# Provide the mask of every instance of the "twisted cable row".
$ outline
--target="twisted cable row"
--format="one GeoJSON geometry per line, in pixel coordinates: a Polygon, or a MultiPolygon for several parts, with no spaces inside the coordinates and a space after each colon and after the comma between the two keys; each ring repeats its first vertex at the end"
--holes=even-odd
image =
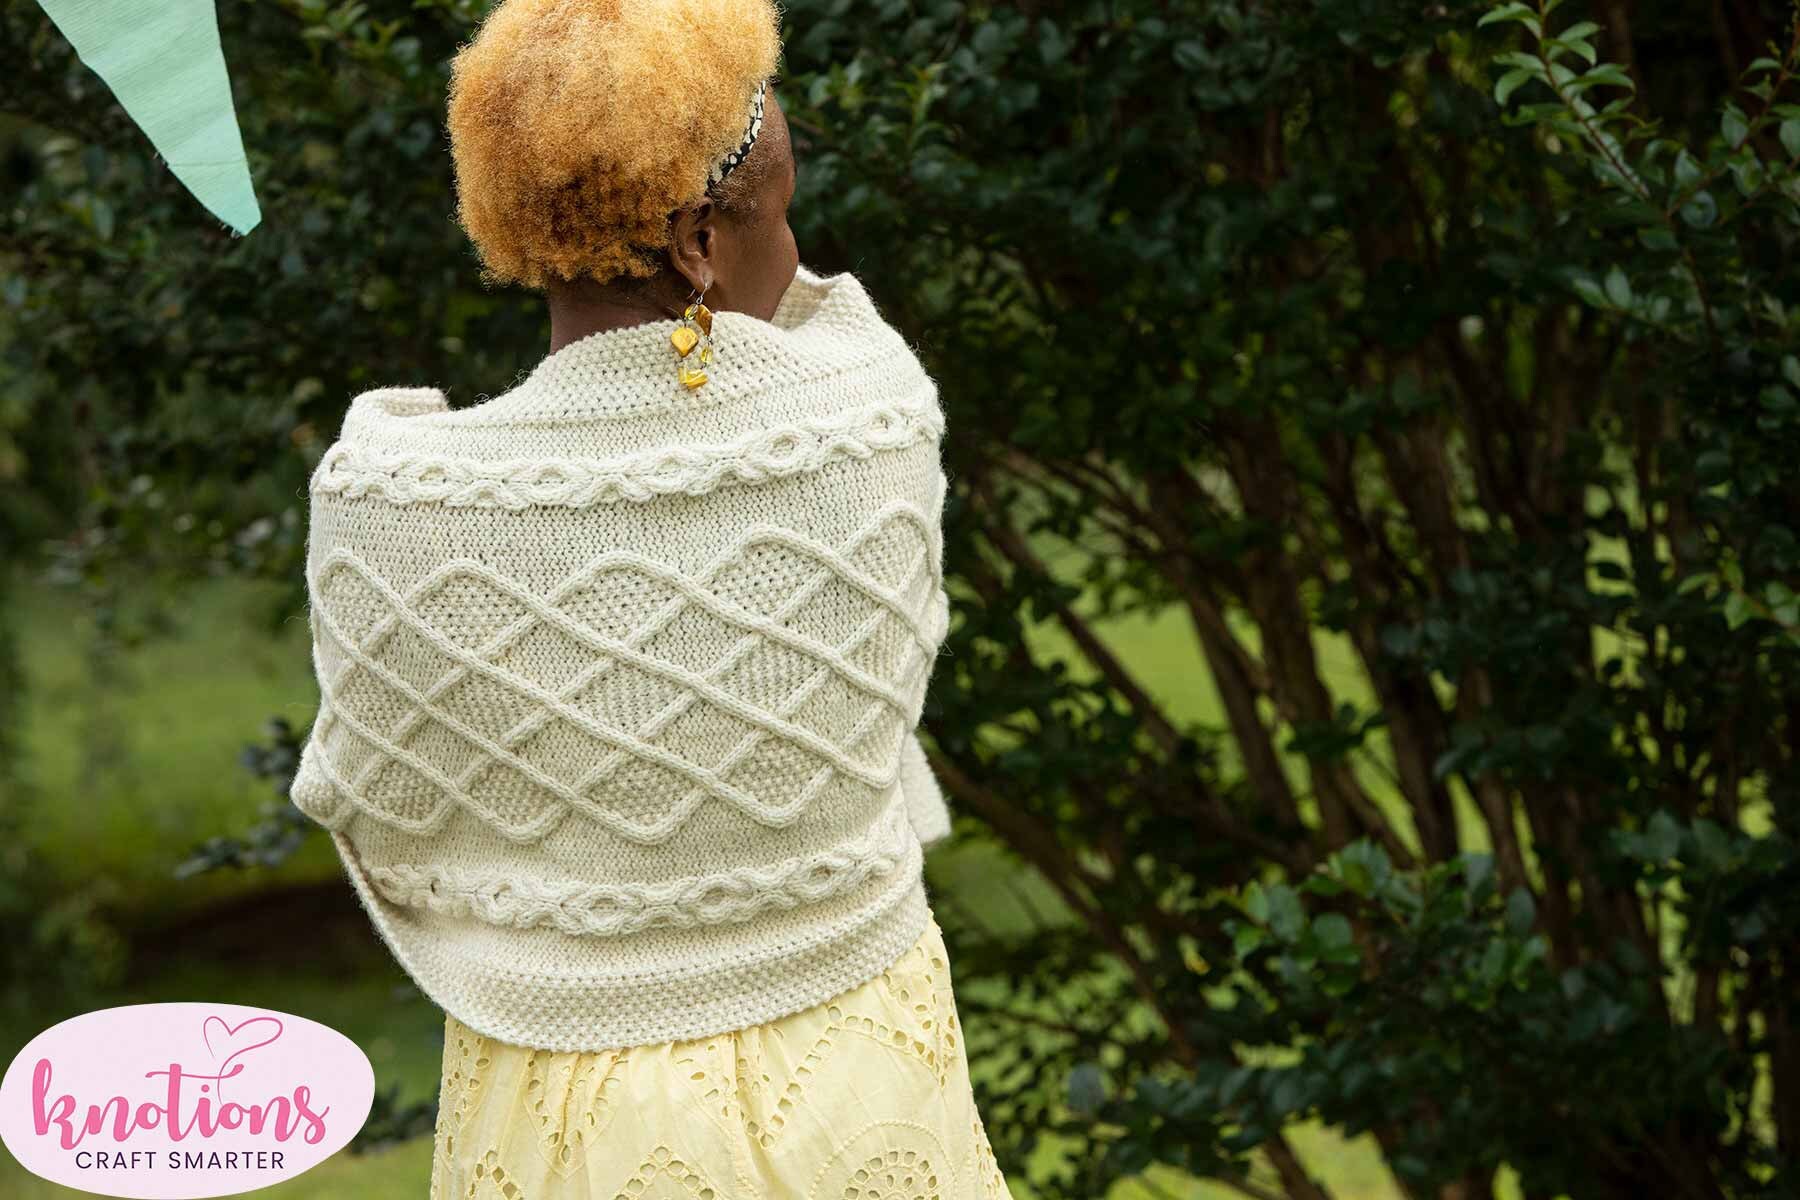
{"type": "Polygon", "coordinates": [[[370,881],[387,900],[400,905],[524,929],[547,927],[578,936],[625,934],[656,926],[688,927],[746,921],[771,907],[793,908],[854,890],[870,878],[889,874],[905,861],[909,826],[903,805],[895,802],[864,838],[822,852],[763,866],[747,866],[713,874],[655,884],[556,883],[514,875],[468,871],[436,864],[427,866],[403,864],[370,868],[370,881]]]}
{"type": "Polygon", "coordinates": [[[777,478],[814,471],[844,459],[861,459],[942,436],[943,418],[933,404],[878,404],[846,413],[762,429],[726,444],[662,446],[616,459],[521,459],[490,461],[430,454],[389,454],[342,440],[329,450],[316,469],[310,486],[315,493],[340,494],[351,499],[372,497],[397,505],[427,503],[520,510],[534,506],[582,507],[623,501],[642,502],[673,494],[702,495],[723,487],[759,484],[777,478]]]}

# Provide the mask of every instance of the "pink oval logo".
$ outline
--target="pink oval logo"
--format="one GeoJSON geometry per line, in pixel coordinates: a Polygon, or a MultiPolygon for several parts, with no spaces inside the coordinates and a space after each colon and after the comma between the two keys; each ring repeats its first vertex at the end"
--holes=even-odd
{"type": "Polygon", "coordinates": [[[14,1058],[0,1084],[0,1139],[23,1167],[45,1179],[100,1195],[160,1200],[240,1194],[295,1177],[345,1147],[365,1123],[374,1098],[372,1065],[357,1045],[326,1025],[285,1013],[230,1004],[164,1003],[121,1007],[86,1013],[42,1031],[14,1058]]]}

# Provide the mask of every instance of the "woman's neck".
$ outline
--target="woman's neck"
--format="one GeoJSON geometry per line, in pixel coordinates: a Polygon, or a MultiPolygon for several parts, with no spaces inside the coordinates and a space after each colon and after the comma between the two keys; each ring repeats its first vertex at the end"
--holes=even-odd
{"type": "Polygon", "coordinates": [[[662,296],[667,290],[663,280],[657,279],[628,290],[614,285],[597,284],[587,280],[554,284],[545,291],[552,325],[549,352],[553,354],[569,344],[596,333],[657,321],[677,318],[680,310],[676,302],[662,296]]]}

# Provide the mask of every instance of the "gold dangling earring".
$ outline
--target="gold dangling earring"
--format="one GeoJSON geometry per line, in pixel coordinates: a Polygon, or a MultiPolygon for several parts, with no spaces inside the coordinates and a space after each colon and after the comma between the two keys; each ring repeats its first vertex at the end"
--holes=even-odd
{"type": "Polygon", "coordinates": [[[713,362],[714,354],[711,338],[714,314],[703,304],[705,288],[691,295],[677,327],[671,334],[670,340],[678,355],[678,378],[680,383],[692,391],[708,382],[707,368],[713,362]]]}

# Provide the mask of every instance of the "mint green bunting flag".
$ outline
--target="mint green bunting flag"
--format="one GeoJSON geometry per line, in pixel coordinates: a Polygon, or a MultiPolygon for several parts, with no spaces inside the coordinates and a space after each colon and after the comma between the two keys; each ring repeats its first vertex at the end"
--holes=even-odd
{"type": "Polygon", "coordinates": [[[100,76],[186,188],[219,219],[242,235],[261,221],[231,95],[213,0],[39,0],[40,4],[88,67],[100,76]]]}

